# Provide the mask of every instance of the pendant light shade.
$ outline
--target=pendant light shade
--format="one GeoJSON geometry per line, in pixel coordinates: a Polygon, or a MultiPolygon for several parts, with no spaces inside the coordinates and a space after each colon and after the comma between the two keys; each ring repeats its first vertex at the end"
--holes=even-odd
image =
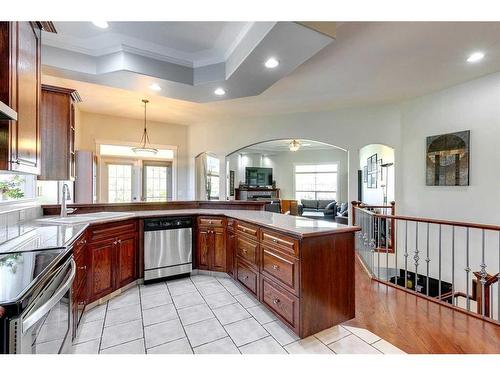
{"type": "Polygon", "coordinates": [[[293,152],[298,151],[300,149],[301,145],[300,141],[296,140],[292,140],[289,144],[289,150],[293,152]]]}
{"type": "Polygon", "coordinates": [[[156,155],[159,151],[155,148],[151,147],[149,137],[147,131],[147,105],[150,101],[146,99],[141,99],[144,104],[144,129],[140,143],[140,146],[132,148],[133,152],[141,156],[149,156],[156,155]]]}

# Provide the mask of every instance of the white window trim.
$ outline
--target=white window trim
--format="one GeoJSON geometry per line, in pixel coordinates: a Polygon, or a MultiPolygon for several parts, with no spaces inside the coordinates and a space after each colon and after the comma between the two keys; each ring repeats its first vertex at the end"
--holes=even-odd
{"type": "MultiPolygon", "coordinates": [[[[149,160],[168,161],[172,162],[172,200],[177,200],[178,188],[178,146],[173,145],[151,144],[152,147],[159,149],[172,150],[173,152],[173,159],[158,158],[147,156],[148,157],[137,156],[137,160],[149,160]]],[[[141,145],[136,142],[132,142],[101,139],[95,139],[95,150],[99,164],[97,180],[102,181],[101,177],[103,176],[101,166],[102,162],[101,158],[105,158],[107,160],[111,158],[117,160],[121,159],[130,160],[130,157],[110,156],[100,156],[100,145],[106,144],[113,145],[130,146],[135,147],[141,145]]],[[[99,195],[97,198],[98,202],[102,202],[102,199],[106,197],[106,195],[102,195],[102,185],[99,188],[99,195]]]]}
{"type": "Polygon", "coordinates": [[[295,170],[297,165],[329,165],[336,164],[337,166],[337,182],[336,201],[339,202],[339,196],[340,198],[342,192],[341,191],[341,162],[339,161],[333,161],[329,162],[324,162],[316,163],[312,162],[308,163],[293,163],[293,188],[294,200],[297,192],[296,187],[296,174],[295,170]]]}

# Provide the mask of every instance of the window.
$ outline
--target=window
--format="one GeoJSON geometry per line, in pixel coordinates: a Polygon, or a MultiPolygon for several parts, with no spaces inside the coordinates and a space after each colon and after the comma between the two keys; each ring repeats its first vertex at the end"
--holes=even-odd
{"type": "Polygon", "coordinates": [[[143,183],[144,201],[167,201],[171,195],[168,189],[171,172],[171,164],[169,163],[153,162],[145,161],[143,165],[143,183]]]}
{"type": "Polygon", "coordinates": [[[7,174],[0,173],[0,201],[19,201],[31,199],[35,199],[36,181],[36,177],[29,175],[7,174]]]}
{"type": "Polygon", "coordinates": [[[108,202],[111,203],[132,202],[132,165],[126,164],[107,164],[108,174],[108,202]]]}
{"type": "Polygon", "coordinates": [[[295,196],[297,200],[307,199],[316,200],[337,200],[338,172],[338,164],[317,164],[315,165],[295,165],[295,196]]]}
{"type": "Polygon", "coordinates": [[[219,199],[219,186],[220,170],[219,159],[209,155],[207,155],[207,195],[211,201],[211,199],[215,199],[215,200],[219,199]]]}

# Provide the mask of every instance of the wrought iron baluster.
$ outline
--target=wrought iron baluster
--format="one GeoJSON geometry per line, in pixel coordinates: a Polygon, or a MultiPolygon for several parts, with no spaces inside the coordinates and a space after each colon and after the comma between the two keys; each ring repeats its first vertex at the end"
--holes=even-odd
{"type": "Polygon", "coordinates": [[[409,221],[405,220],[405,237],[404,256],[405,272],[405,276],[404,283],[405,281],[404,287],[407,288],[408,268],[408,263],[407,265],[408,259],[408,222],[409,221]]]}
{"type": "Polygon", "coordinates": [[[442,256],[441,252],[442,248],[442,227],[440,223],[439,226],[439,244],[438,251],[439,249],[438,258],[438,275],[439,279],[438,286],[438,290],[439,300],[441,300],[442,288],[441,276],[442,276],[441,272],[442,262],[442,256]]]}
{"type": "Polygon", "coordinates": [[[469,227],[467,227],[466,232],[466,269],[465,267],[466,275],[466,307],[467,311],[470,311],[470,299],[469,280],[469,275],[471,270],[469,266],[469,248],[470,234],[469,227]]]}
{"type": "Polygon", "coordinates": [[[429,250],[430,252],[429,243],[430,234],[429,232],[430,228],[430,224],[428,223],[427,222],[426,239],[426,260],[425,258],[426,264],[426,295],[429,296],[429,277],[430,264],[429,250]]]}
{"type": "Polygon", "coordinates": [[[454,295],[455,285],[455,280],[454,276],[455,270],[454,271],[455,263],[455,226],[452,226],[452,278],[451,283],[452,301],[452,305],[455,305],[455,299],[454,295]]]}
{"type": "Polygon", "coordinates": [[[415,245],[414,258],[413,256],[415,267],[415,292],[419,293],[418,292],[418,270],[419,260],[418,239],[418,230],[419,228],[417,220],[415,223],[415,237],[416,235],[415,245]]]}
{"type": "Polygon", "coordinates": [[[485,258],[485,230],[483,229],[481,230],[482,236],[482,262],[480,266],[481,268],[480,272],[481,294],[481,313],[484,318],[486,313],[485,310],[485,286],[487,273],[486,269],[485,258]]]}

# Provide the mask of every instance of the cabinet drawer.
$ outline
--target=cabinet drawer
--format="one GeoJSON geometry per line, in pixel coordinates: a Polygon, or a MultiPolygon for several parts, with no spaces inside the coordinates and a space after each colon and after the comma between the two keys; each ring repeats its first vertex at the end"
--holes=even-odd
{"type": "Polygon", "coordinates": [[[258,238],[259,229],[258,227],[250,224],[245,223],[237,222],[236,229],[238,234],[242,234],[256,241],[258,241],[259,237],[258,238]]]}
{"type": "Polygon", "coordinates": [[[198,219],[198,224],[201,226],[222,227],[223,227],[224,223],[224,219],[217,217],[201,217],[199,218],[198,219]]]}
{"type": "Polygon", "coordinates": [[[249,262],[256,267],[258,267],[258,247],[259,247],[258,243],[247,239],[237,235],[237,247],[236,252],[238,256],[249,262]]]}
{"type": "Polygon", "coordinates": [[[277,249],[291,254],[297,257],[299,256],[299,240],[271,231],[267,230],[262,230],[261,241],[265,244],[269,246],[277,249]]]}
{"type": "Polygon", "coordinates": [[[112,224],[106,224],[98,225],[90,228],[90,232],[89,241],[97,241],[114,237],[123,233],[137,232],[137,220],[128,220],[112,224]]]}
{"type": "Polygon", "coordinates": [[[262,283],[262,302],[278,315],[286,323],[297,333],[299,329],[299,302],[298,298],[277,285],[277,284],[271,281],[265,277],[261,277],[262,283]]]}
{"type": "Polygon", "coordinates": [[[236,262],[237,263],[236,268],[236,279],[252,292],[256,296],[258,296],[258,273],[252,269],[242,261],[238,258],[236,262]]]}
{"type": "Polygon", "coordinates": [[[299,263],[297,259],[275,251],[269,247],[263,246],[262,249],[262,271],[266,276],[270,276],[276,279],[282,283],[294,293],[298,296],[299,286],[298,278],[299,276],[299,263]]]}

